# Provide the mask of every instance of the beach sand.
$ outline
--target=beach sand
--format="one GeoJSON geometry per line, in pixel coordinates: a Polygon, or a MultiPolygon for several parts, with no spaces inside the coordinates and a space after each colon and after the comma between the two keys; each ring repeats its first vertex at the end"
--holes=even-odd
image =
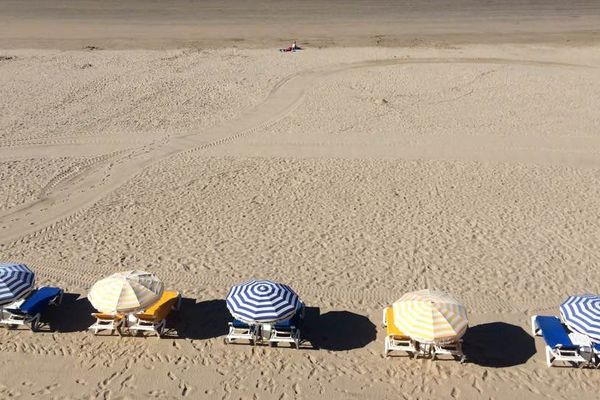
{"type": "MultiPolygon", "coordinates": [[[[11,6],[11,24],[20,26],[10,38],[2,28],[0,57],[0,254],[3,261],[23,261],[36,270],[39,284],[60,285],[67,293],[63,305],[46,314],[52,332],[0,329],[0,398],[134,399],[139,398],[309,399],[313,398],[466,399],[596,399],[600,376],[592,369],[546,368],[541,340],[530,336],[529,318],[534,314],[557,314],[559,304],[568,294],[600,291],[600,46],[592,29],[572,24],[562,10],[548,6],[522,40],[500,40],[512,30],[497,22],[482,35],[463,40],[425,37],[411,46],[377,46],[369,40],[367,24],[356,31],[356,42],[327,43],[325,32],[319,45],[290,55],[262,46],[279,38],[254,30],[258,16],[246,13],[247,44],[236,47],[217,30],[204,41],[212,46],[189,46],[183,37],[161,42],[161,28],[144,44],[134,33],[116,43],[107,35],[78,37],[78,29],[49,33],[47,41],[21,20],[55,18],[43,10],[27,18],[17,2],[3,2],[11,6]],[[471,327],[464,340],[469,363],[383,357],[381,310],[406,292],[427,287],[449,292],[467,304],[471,327]],[[86,292],[97,279],[125,268],[154,271],[169,288],[183,292],[183,310],[170,321],[175,332],[168,338],[95,337],[84,330],[92,323],[86,292]],[[266,278],[289,283],[308,306],[303,349],[224,345],[228,315],[224,300],[230,286],[250,278],[266,278]],[[546,17],[563,21],[553,27],[546,17]]],[[[570,11],[582,21],[594,21],[593,4],[579,2],[570,11]]],[[[353,19],[342,13],[333,25],[334,37],[353,19]]],[[[79,11],[71,24],[87,24],[79,11]]],[[[210,28],[193,24],[197,37],[210,28]]],[[[86,1],[81,3],[88,14],[96,13],[86,1]]],[[[515,13],[530,19],[524,7],[515,13]]],[[[150,30],[147,22],[135,29],[150,30]]]]}

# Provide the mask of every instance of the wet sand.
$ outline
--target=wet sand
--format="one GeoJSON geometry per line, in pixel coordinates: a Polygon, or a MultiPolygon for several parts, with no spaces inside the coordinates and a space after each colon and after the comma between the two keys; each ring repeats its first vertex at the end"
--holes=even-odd
{"type": "Polygon", "coordinates": [[[507,0],[403,1],[378,0],[372,1],[343,0],[325,1],[215,1],[146,1],[140,0],[112,1],[22,1],[8,0],[0,3],[0,47],[77,49],[86,46],[97,46],[105,48],[147,48],[200,47],[204,48],[229,47],[255,48],[279,46],[295,38],[310,47],[355,46],[438,46],[474,43],[526,42],[570,44],[596,42],[600,39],[600,4],[592,0],[569,2],[567,6],[564,1],[507,0]]]}

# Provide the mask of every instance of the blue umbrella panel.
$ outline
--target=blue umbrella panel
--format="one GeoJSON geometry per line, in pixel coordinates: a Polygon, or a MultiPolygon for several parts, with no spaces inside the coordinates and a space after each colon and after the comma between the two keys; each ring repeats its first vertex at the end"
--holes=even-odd
{"type": "Polygon", "coordinates": [[[23,298],[29,294],[33,288],[35,283],[35,275],[25,264],[0,264],[0,307],[14,302],[23,298]]]}
{"type": "Polygon", "coordinates": [[[234,318],[247,323],[265,323],[274,322],[287,319],[293,316],[302,304],[298,296],[289,286],[266,280],[252,280],[232,287],[226,299],[227,307],[234,318]]]}
{"type": "Polygon", "coordinates": [[[600,296],[592,295],[580,295],[576,296],[569,296],[560,306],[561,319],[571,330],[587,336],[594,342],[600,342],[600,296]]]}

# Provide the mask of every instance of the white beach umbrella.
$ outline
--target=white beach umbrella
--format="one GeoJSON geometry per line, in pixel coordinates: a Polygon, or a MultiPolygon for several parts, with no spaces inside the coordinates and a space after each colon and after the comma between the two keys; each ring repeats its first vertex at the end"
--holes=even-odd
{"type": "Polygon", "coordinates": [[[437,342],[442,343],[457,340],[464,334],[468,326],[468,322],[466,309],[462,303],[445,293],[426,289],[418,291],[407,293],[392,305],[396,327],[414,339],[426,343],[437,342]]]}
{"type": "Polygon", "coordinates": [[[93,285],[88,294],[88,298],[91,303],[98,311],[106,313],[119,313],[132,312],[144,309],[156,302],[161,297],[163,290],[163,283],[153,274],[147,272],[145,271],[129,271],[119,272],[98,281],[93,285]]]}

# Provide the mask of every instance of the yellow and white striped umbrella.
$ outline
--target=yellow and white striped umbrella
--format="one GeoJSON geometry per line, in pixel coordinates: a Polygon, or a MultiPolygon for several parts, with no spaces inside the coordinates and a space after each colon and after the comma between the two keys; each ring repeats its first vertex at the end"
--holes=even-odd
{"type": "Polygon", "coordinates": [[[466,308],[454,298],[444,293],[426,289],[405,294],[397,301],[393,305],[394,322],[397,328],[415,340],[427,343],[442,343],[456,340],[464,334],[468,326],[468,322],[466,308]]]}
{"type": "Polygon", "coordinates": [[[147,272],[146,271],[129,271],[119,272],[98,281],[93,285],[88,294],[88,298],[92,305],[99,311],[104,313],[131,312],[144,309],[154,303],[161,297],[163,290],[163,283],[153,274],[147,272]]]}

